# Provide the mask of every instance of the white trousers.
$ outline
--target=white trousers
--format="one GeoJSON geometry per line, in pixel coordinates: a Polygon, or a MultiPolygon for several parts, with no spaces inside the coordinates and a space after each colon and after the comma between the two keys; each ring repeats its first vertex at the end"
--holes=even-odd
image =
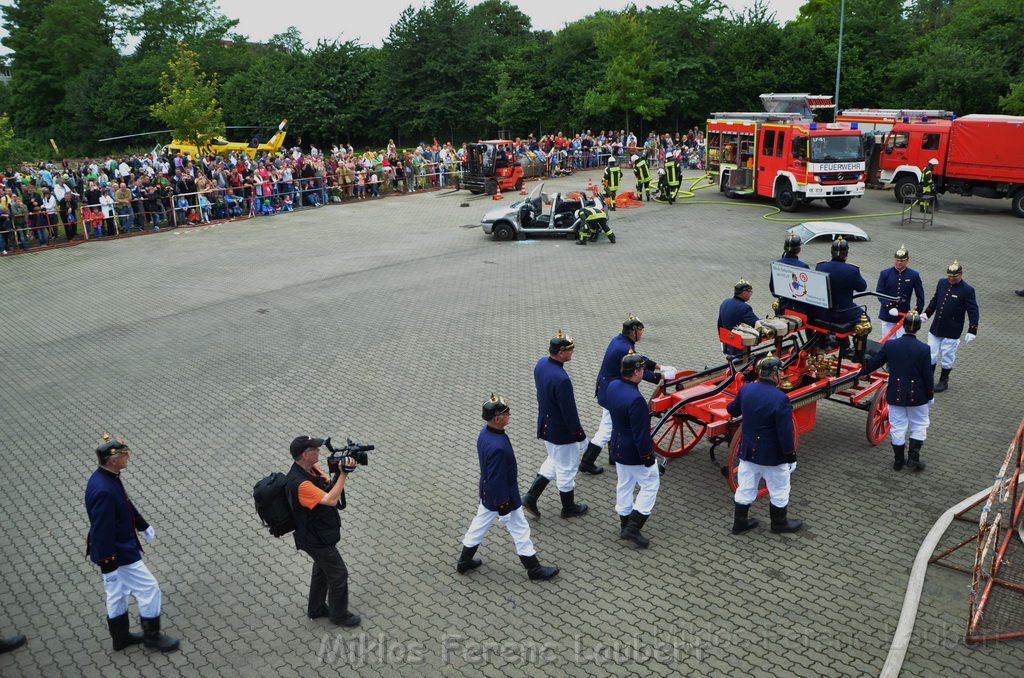
{"type": "Polygon", "coordinates": [[[952,369],[955,362],[957,350],[960,343],[960,339],[953,339],[941,338],[929,333],[928,336],[928,342],[931,353],[931,362],[933,366],[941,361],[941,367],[945,369],[952,369]]]}
{"type": "Polygon", "coordinates": [[[628,465],[617,463],[615,465],[618,479],[616,491],[616,512],[621,516],[627,516],[634,510],[644,515],[650,515],[654,507],[660,485],[660,475],[657,463],[650,467],[639,465],[628,465]],[[638,485],[639,489],[634,502],[633,491],[638,485]]]}
{"type": "Polygon", "coordinates": [[[890,435],[892,444],[897,445],[905,445],[908,429],[910,438],[922,441],[926,440],[926,433],[930,423],[930,405],[924,405],[908,407],[889,405],[889,412],[888,417],[891,427],[890,435]]]}
{"type": "Polygon", "coordinates": [[[899,325],[899,328],[893,336],[892,339],[898,338],[904,335],[905,331],[902,326],[902,321],[895,323],[882,320],[882,336],[885,337],[894,326],[899,325]]]}
{"type": "Polygon", "coordinates": [[[757,497],[759,483],[763,477],[767,487],[771,504],[779,508],[788,506],[791,486],[790,481],[791,472],[796,469],[797,463],[784,463],[777,466],[760,465],[740,459],[737,474],[738,486],[734,496],[735,504],[751,505],[757,497]]]}
{"type": "Polygon", "coordinates": [[[568,492],[575,489],[575,480],[582,452],[586,448],[588,443],[585,439],[583,442],[558,445],[544,441],[547,452],[547,457],[541,466],[537,474],[549,480],[554,479],[559,492],[568,492]]]}
{"type": "Polygon", "coordinates": [[[153,618],[160,616],[161,610],[161,594],[158,583],[141,559],[133,563],[121,566],[114,571],[103,575],[107,612],[109,618],[115,618],[128,611],[129,595],[134,596],[138,605],[140,617],[153,618]]]}
{"type": "Polygon", "coordinates": [[[602,417],[598,429],[590,441],[598,447],[604,448],[610,439],[612,431],[612,422],[610,412],[606,409],[601,407],[602,417]]]}
{"type": "Polygon", "coordinates": [[[536,551],[532,542],[530,528],[521,507],[504,516],[500,516],[498,512],[487,509],[481,503],[475,516],[463,539],[463,547],[474,547],[479,545],[496,518],[507,529],[515,544],[517,554],[521,556],[530,556],[535,555],[536,551]]]}

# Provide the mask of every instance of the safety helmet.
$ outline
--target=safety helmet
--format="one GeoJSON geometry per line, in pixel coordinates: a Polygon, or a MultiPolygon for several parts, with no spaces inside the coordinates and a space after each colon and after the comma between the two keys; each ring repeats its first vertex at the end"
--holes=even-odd
{"type": "Polygon", "coordinates": [[[787,235],[784,244],[784,252],[791,252],[795,250],[799,250],[802,246],[802,238],[791,230],[787,235]]]}
{"type": "Polygon", "coordinates": [[[631,162],[636,162],[639,160],[639,156],[635,154],[634,153],[631,157],[631,162]]]}
{"type": "Polygon", "coordinates": [[[617,160],[614,156],[610,156],[607,162],[608,166],[614,166],[617,164],[617,160]]]}
{"type": "Polygon", "coordinates": [[[959,260],[955,260],[947,267],[946,274],[948,276],[955,276],[962,275],[963,273],[962,265],[957,261],[959,260]]]}
{"type": "Polygon", "coordinates": [[[123,438],[114,438],[108,433],[104,432],[101,437],[103,442],[96,448],[97,459],[100,465],[104,465],[113,456],[130,450],[125,442],[123,438]]]}
{"type": "Polygon", "coordinates": [[[741,278],[734,284],[734,294],[738,296],[740,294],[745,291],[752,290],[752,285],[746,280],[741,278]]]}
{"type": "Polygon", "coordinates": [[[938,159],[934,158],[931,158],[928,162],[929,165],[934,166],[938,165],[939,163],[938,159]]]}
{"type": "Polygon", "coordinates": [[[622,358],[620,368],[621,373],[623,376],[630,375],[638,369],[642,369],[646,366],[646,361],[645,357],[637,354],[631,350],[622,358]]]}
{"type": "Polygon", "coordinates": [[[832,242],[831,249],[831,253],[833,257],[840,257],[848,255],[849,247],[848,242],[840,235],[832,242]]]}
{"type": "Polygon", "coordinates": [[[657,173],[659,174],[657,175],[665,175],[665,171],[664,168],[659,168],[657,173]]]}
{"type": "Polygon", "coordinates": [[[910,334],[916,334],[920,329],[922,324],[919,314],[915,311],[911,311],[905,315],[902,321],[904,332],[910,334]]]}
{"type": "Polygon", "coordinates": [[[497,416],[505,413],[510,410],[507,400],[492,393],[489,399],[483,403],[482,410],[482,418],[486,421],[490,421],[497,416]]]}
{"type": "Polygon", "coordinates": [[[898,260],[909,260],[909,252],[905,244],[901,244],[901,245],[894,253],[894,258],[898,260]]]}
{"type": "Polygon", "coordinates": [[[622,334],[627,334],[637,329],[644,329],[644,324],[640,320],[631,313],[629,313],[627,319],[623,322],[622,329],[622,334]]]}
{"type": "Polygon", "coordinates": [[[571,350],[575,348],[575,344],[572,337],[567,335],[560,329],[554,337],[550,340],[549,347],[549,353],[554,355],[563,350],[571,350]]]}
{"type": "Polygon", "coordinates": [[[581,208],[576,211],[575,215],[577,219],[581,219],[585,217],[586,213],[585,209],[581,208]]]}
{"type": "Polygon", "coordinates": [[[770,351],[767,356],[758,362],[758,370],[759,378],[763,380],[770,379],[779,374],[781,370],[782,364],[781,360],[775,358],[770,351]]]}

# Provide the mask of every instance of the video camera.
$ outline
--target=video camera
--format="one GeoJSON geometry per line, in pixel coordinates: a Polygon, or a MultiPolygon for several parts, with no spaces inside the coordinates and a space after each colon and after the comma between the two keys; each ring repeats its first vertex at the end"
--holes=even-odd
{"type": "Polygon", "coordinates": [[[334,447],[331,442],[331,437],[325,439],[324,444],[331,453],[327,460],[328,467],[330,474],[335,474],[339,473],[341,460],[346,457],[351,457],[359,465],[368,465],[368,457],[367,452],[375,449],[375,445],[368,445],[347,439],[347,444],[343,447],[334,447]]]}

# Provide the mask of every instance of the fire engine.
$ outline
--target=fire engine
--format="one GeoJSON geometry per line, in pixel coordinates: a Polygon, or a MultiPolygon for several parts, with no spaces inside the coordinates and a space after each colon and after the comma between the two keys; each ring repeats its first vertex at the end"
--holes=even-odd
{"type": "Polygon", "coordinates": [[[782,211],[795,212],[806,202],[823,199],[832,208],[841,209],[847,206],[852,198],[863,196],[865,189],[865,154],[860,131],[856,123],[816,123],[811,118],[811,108],[831,108],[831,97],[802,94],[773,94],[760,95],[767,112],[738,112],[714,113],[707,123],[708,170],[713,179],[727,196],[756,195],[774,198],[776,204],[782,211]]]}
{"type": "Polygon", "coordinates": [[[935,119],[951,119],[955,117],[954,112],[936,109],[891,109],[869,108],[853,108],[845,110],[834,119],[838,122],[857,123],[862,133],[886,135],[895,123],[935,119]]]}
{"type": "Polygon", "coordinates": [[[950,120],[907,121],[895,124],[886,138],[880,162],[879,181],[884,184],[895,184],[895,198],[902,203],[916,196],[923,166],[932,159],[939,161],[932,171],[935,191],[998,199],[1009,197],[1015,214],[1024,218],[1024,117],[1017,116],[972,114],[950,120]]]}

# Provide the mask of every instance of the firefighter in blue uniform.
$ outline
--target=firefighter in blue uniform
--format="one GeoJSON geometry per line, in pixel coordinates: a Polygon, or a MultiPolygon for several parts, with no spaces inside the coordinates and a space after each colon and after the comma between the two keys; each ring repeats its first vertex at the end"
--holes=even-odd
{"type": "Polygon", "coordinates": [[[635,192],[635,196],[637,200],[644,199],[649,202],[651,198],[651,180],[650,169],[647,160],[635,154],[630,157],[633,164],[633,170],[637,181],[635,192]]]}
{"type": "Polygon", "coordinates": [[[586,245],[588,240],[595,242],[603,230],[610,243],[616,244],[616,236],[608,224],[608,214],[596,204],[577,210],[575,227],[577,228],[578,236],[576,241],[578,245],[586,245]]]}
{"type": "Polygon", "coordinates": [[[482,406],[482,416],[486,423],[479,433],[477,447],[481,475],[479,483],[480,501],[477,512],[463,539],[463,547],[456,570],[463,575],[482,565],[481,559],[474,557],[481,542],[496,518],[506,527],[513,539],[517,553],[531,580],[549,580],[560,572],[555,566],[542,566],[537,558],[528,523],[523,513],[518,487],[516,458],[505,429],[510,421],[510,409],[506,400],[493,394],[482,406]]]}
{"type": "Polygon", "coordinates": [[[605,189],[605,193],[609,200],[611,210],[616,211],[615,198],[621,182],[622,170],[618,167],[616,158],[613,156],[608,158],[608,163],[603,175],[603,181],[605,189]]]}
{"type": "MultiPolygon", "coordinates": [[[[743,322],[752,327],[759,320],[751,306],[747,303],[752,296],[753,292],[752,284],[742,278],[734,285],[734,296],[723,301],[720,306],[717,327],[731,330],[743,322]]],[[[742,355],[743,351],[722,342],[723,353],[730,358],[742,355]]]]}
{"type": "Polygon", "coordinates": [[[537,500],[552,479],[556,480],[562,504],[561,518],[569,518],[584,515],[588,509],[587,504],[576,504],[574,500],[575,480],[582,452],[586,445],[586,436],[579,418],[572,384],[564,365],[571,360],[576,347],[573,339],[560,330],[549,342],[549,355],[539,360],[534,369],[534,376],[538,406],[537,437],[544,441],[547,455],[532,485],[522,500],[525,510],[536,519],[540,517],[537,500]]]}
{"type": "MultiPolygon", "coordinates": [[[[833,241],[831,248],[831,261],[818,262],[814,270],[829,273],[829,286],[831,294],[831,305],[824,318],[831,323],[843,325],[857,323],[863,312],[860,306],[854,304],[853,293],[867,290],[867,283],[862,276],[858,267],[846,262],[849,252],[849,243],[841,235],[833,241]]],[[[849,346],[849,337],[840,339],[840,346],[845,351],[849,346]]]]}
{"type": "MultiPolygon", "coordinates": [[[[602,473],[604,469],[596,465],[595,461],[601,450],[608,442],[612,433],[612,421],[604,398],[609,383],[621,377],[621,362],[623,357],[630,352],[635,352],[635,345],[643,336],[645,329],[644,324],[630,313],[622,326],[622,332],[614,337],[607,347],[596,382],[595,396],[602,411],[602,419],[581,460],[580,471],[594,475],[602,473]]],[[[660,365],[645,357],[644,381],[655,382],[660,378],[660,365]]],[[[609,464],[614,463],[609,452],[609,464]]]]}
{"type": "Polygon", "coordinates": [[[969,323],[963,342],[968,345],[977,337],[979,321],[979,309],[974,288],[963,280],[963,267],[955,259],[947,269],[945,278],[938,280],[935,293],[922,316],[922,320],[932,319],[928,337],[933,373],[936,365],[941,365],[941,376],[933,391],[942,392],[948,388],[949,375],[954,365],[966,316],[969,323]]]}
{"type": "Polygon", "coordinates": [[[638,385],[647,370],[647,358],[630,352],[623,358],[620,365],[620,377],[608,385],[605,398],[612,422],[612,433],[609,444],[609,449],[615,465],[618,479],[616,493],[616,510],[620,518],[620,538],[631,541],[640,548],[649,547],[649,539],[640,532],[653,510],[660,484],[650,427],[650,417],[646,398],[640,393],[638,385]],[[634,500],[633,492],[638,486],[639,490],[634,500]]]}
{"type": "Polygon", "coordinates": [[[147,541],[154,539],[155,531],[142,516],[128,497],[121,479],[121,473],[128,465],[131,451],[124,441],[104,434],[102,443],[96,450],[99,468],[90,476],[85,493],[85,505],[90,522],[87,544],[87,555],[100,567],[105,592],[108,623],[114,651],[142,642],[146,647],[166,652],[178,649],[179,641],[162,633],[160,629],[162,596],[158,583],[142,560],[142,547],[137,533],[141,532],[147,541]],[[134,596],[138,605],[143,634],[129,632],[128,596],[134,596]]]}
{"type": "MultiPolygon", "coordinates": [[[[800,268],[809,269],[809,265],[799,259],[802,248],[802,238],[798,235],[791,231],[785,238],[783,255],[774,262],[800,268]]],[[[811,306],[780,296],[777,314],[782,315],[787,310],[792,310],[806,314],[810,319],[811,306]]],[[[775,296],[774,282],[770,275],[769,287],[770,293],[775,296]]]]}
{"type": "MultiPolygon", "coordinates": [[[[924,290],[922,281],[918,272],[908,267],[909,252],[904,244],[894,252],[894,265],[880,272],[875,292],[898,298],[897,302],[882,301],[878,317],[882,322],[884,337],[896,325],[901,323],[899,316],[910,311],[912,294],[916,299],[915,310],[919,315],[924,307],[924,290]]],[[[893,338],[901,336],[905,330],[901,325],[893,338]]]]}
{"type": "Polygon", "coordinates": [[[930,351],[927,345],[917,339],[916,335],[921,327],[921,318],[917,312],[911,310],[902,320],[904,335],[882,343],[879,352],[862,368],[861,375],[867,375],[883,365],[888,364],[888,381],[886,395],[889,411],[891,444],[894,454],[893,470],[899,471],[905,466],[917,472],[926,467],[920,460],[920,454],[930,421],[929,414],[934,395],[934,377],[930,362],[930,351]],[[906,449],[909,430],[909,450],[906,449]]]}
{"type": "Polygon", "coordinates": [[[759,522],[748,517],[750,506],[757,497],[760,480],[765,480],[770,499],[771,531],[775,533],[789,533],[798,531],[802,526],[802,521],[788,518],[791,473],[796,469],[795,437],[793,423],[792,406],[786,393],[779,388],[781,367],[781,361],[770,354],[758,363],[759,381],[743,386],[726,407],[731,416],[743,416],[739,456],[738,485],[734,497],[734,521],[732,532],[738,534],[756,527],[759,522]]]}

